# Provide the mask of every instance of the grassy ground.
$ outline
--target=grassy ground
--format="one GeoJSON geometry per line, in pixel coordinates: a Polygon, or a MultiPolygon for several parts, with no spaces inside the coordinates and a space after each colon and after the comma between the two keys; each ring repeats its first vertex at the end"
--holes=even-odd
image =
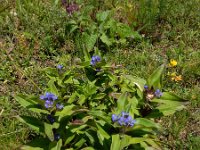
{"type": "MultiPolygon", "coordinates": [[[[199,14],[200,6],[200,0],[192,0],[188,1],[180,0],[176,1],[168,0],[165,2],[160,0],[161,8],[158,15],[156,6],[151,4],[150,10],[144,3],[141,10],[135,9],[136,18],[133,19],[138,23],[137,28],[144,37],[144,39],[138,43],[133,43],[133,46],[121,47],[114,51],[111,50],[107,55],[112,61],[123,65],[132,74],[137,76],[146,77],[158,66],[163,63],[169,63],[169,59],[175,59],[178,63],[177,68],[171,68],[167,70],[164,82],[167,90],[172,91],[189,100],[189,103],[186,110],[177,113],[173,116],[164,118],[161,123],[166,127],[164,134],[160,136],[162,140],[167,143],[170,149],[187,149],[196,150],[199,148],[200,134],[200,74],[200,18],[199,14]],[[178,75],[182,75],[182,81],[171,81],[168,72],[177,72],[178,75]],[[147,12],[151,12],[149,16],[147,12]],[[147,22],[150,22],[146,27],[147,22]]],[[[42,88],[46,85],[46,79],[43,75],[42,70],[45,66],[55,66],[60,57],[68,53],[74,54],[74,43],[64,36],[64,22],[67,16],[65,10],[61,7],[56,6],[54,1],[43,1],[37,0],[33,1],[29,0],[25,2],[19,0],[13,1],[0,0],[2,4],[0,7],[0,52],[1,50],[0,64],[0,149],[15,149],[30,139],[35,134],[15,119],[19,114],[29,113],[22,109],[12,97],[17,93],[27,93],[38,94],[42,88]]],[[[122,17],[122,21],[129,23],[132,17],[128,19],[124,16],[128,16],[128,8],[122,10],[118,15],[118,19],[122,17]]],[[[102,9],[108,8],[110,4],[108,0],[106,4],[102,9]]]]}

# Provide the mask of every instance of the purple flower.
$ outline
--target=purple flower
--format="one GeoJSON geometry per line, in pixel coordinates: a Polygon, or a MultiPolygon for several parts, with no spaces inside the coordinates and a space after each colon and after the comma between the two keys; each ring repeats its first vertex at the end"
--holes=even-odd
{"type": "Polygon", "coordinates": [[[50,108],[53,107],[55,99],[56,101],[57,99],[57,95],[56,97],[53,93],[47,92],[45,94],[40,96],[40,99],[45,101],[44,107],[45,106],[46,108],[50,108]]]}
{"type": "Polygon", "coordinates": [[[115,122],[120,118],[115,114],[112,114],[112,121],[115,122]]]}
{"type": "Polygon", "coordinates": [[[118,115],[113,114],[112,117],[112,121],[115,122],[117,121],[120,126],[125,126],[130,127],[128,126],[132,127],[135,123],[136,121],[128,114],[130,113],[122,112],[121,113],[121,114],[117,116],[118,115]]]}
{"type": "Polygon", "coordinates": [[[45,106],[46,108],[50,108],[53,107],[54,102],[50,100],[46,100],[45,102],[45,106]]]}
{"type": "Polygon", "coordinates": [[[52,93],[48,92],[46,92],[45,95],[41,95],[40,98],[42,100],[47,100],[52,101],[53,99],[53,101],[57,100],[57,96],[52,93]]]}
{"type": "Polygon", "coordinates": [[[59,65],[61,64],[57,65],[57,69],[61,70],[63,67],[63,65],[59,65]]]}
{"type": "Polygon", "coordinates": [[[161,97],[163,93],[158,89],[157,89],[154,94],[155,94],[156,97],[159,98],[161,97]]]}
{"type": "Polygon", "coordinates": [[[99,56],[92,56],[92,58],[90,62],[91,65],[93,66],[97,65],[95,64],[101,61],[101,57],[99,56]]]}
{"type": "Polygon", "coordinates": [[[148,90],[148,86],[146,85],[144,85],[144,89],[147,90],[148,90]]]}
{"type": "Polygon", "coordinates": [[[64,106],[63,104],[57,103],[56,106],[57,109],[62,110],[64,106]]]}
{"type": "Polygon", "coordinates": [[[68,4],[66,7],[66,10],[70,17],[74,12],[79,10],[79,6],[75,3],[70,3],[72,4],[68,4]]]}
{"type": "Polygon", "coordinates": [[[129,126],[131,127],[134,126],[135,122],[136,124],[136,120],[131,120],[131,122],[129,122],[129,126]]]}

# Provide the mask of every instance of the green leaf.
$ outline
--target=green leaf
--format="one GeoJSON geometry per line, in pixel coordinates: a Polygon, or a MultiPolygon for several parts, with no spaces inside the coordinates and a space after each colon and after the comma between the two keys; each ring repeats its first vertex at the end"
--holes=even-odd
{"type": "MultiPolygon", "coordinates": [[[[89,126],[85,124],[80,126],[79,126],[72,129],[71,132],[74,133],[75,132],[79,134],[80,133],[80,129],[81,130],[88,127],[89,126]]],[[[85,131],[84,130],[84,132],[85,132],[85,131]]]]}
{"type": "Polygon", "coordinates": [[[44,69],[44,70],[46,74],[49,78],[53,78],[54,76],[54,78],[59,76],[58,72],[56,68],[52,68],[48,67],[44,69]]]}
{"type": "Polygon", "coordinates": [[[139,144],[140,142],[140,144],[146,142],[148,140],[153,140],[149,138],[139,137],[132,137],[127,135],[123,135],[123,138],[121,140],[121,147],[120,145],[121,148],[119,149],[123,149],[130,145],[132,145],[139,144]]]}
{"type": "Polygon", "coordinates": [[[43,148],[37,147],[32,147],[27,145],[23,145],[25,146],[20,147],[20,150],[45,150],[43,148]]]}
{"type": "Polygon", "coordinates": [[[156,142],[152,139],[147,139],[146,142],[147,143],[157,150],[161,150],[160,146],[159,146],[158,142],[156,142]]]}
{"type": "Polygon", "coordinates": [[[121,144],[120,135],[118,134],[114,134],[116,135],[112,135],[112,141],[110,150],[121,150],[120,145],[121,144]]]}
{"type": "Polygon", "coordinates": [[[109,115],[108,117],[108,114],[102,111],[100,111],[92,110],[87,113],[92,116],[101,120],[103,120],[108,123],[110,124],[111,123],[111,119],[109,115]]]}
{"type": "Polygon", "coordinates": [[[80,150],[96,150],[92,147],[86,147],[84,148],[80,150]]]}
{"type": "Polygon", "coordinates": [[[55,142],[50,143],[49,148],[49,150],[61,150],[62,144],[62,140],[61,138],[58,142],[54,141],[55,142]]]}
{"type": "Polygon", "coordinates": [[[14,97],[20,104],[21,105],[26,108],[37,104],[38,103],[32,100],[27,96],[20,94],[14,97]]]}
{"type": "Polygon", "coordinates": [[[74,113],[73,109],[75,108],[75,105],[71,104],[72,105],[68,105],[64,107],[62,111],[57,111],[55,115],[55,116],[59,116],[59,120],[64,117],[66,116],[70,116],[74,113]]]}
{"type": "Polygon", "coordinates": [[[39,120],[33,117],[25,116],[20,116],[22,117],[17,117],[19,120],[20,121],[26,124],[32,128],[34,130],[38,132],[44,132],[44,124],[39,120]]]}
{"type": "Polygon", "coordinates": [[[110,135],[97,123],[96,123],[98,130],[97,132],[105,138],[108,139],[110,138],[110,135]]]}
{"type": "Polygon", "coordinates": [[[135,144],[137,144],[143,142],[147,140],[147,138],[137,138],[133,137],[129,139],[129,141],[128,145],[135,144]]]}
{"type": "Polygon", "coordinates": [[[170,105],[168,105],[164,104],[166,105],[161,105],[155,108],[157,109],[165,116],[171,115],[175,113],[177,111],[179,111],[185,108],[185,106],[184,105],[180,105],[178,104],[174,106],[170,105]]]}
{"type": "Polygon", "coordinates": [[[52,79],[48,82],[49,91],[47,91],[53,93],[57,96],[59,96],[59,93],[56,86],[55,85],[55,81],[56,80],[52,79]]]}
{"type": "Polygon", "coordinates": [[[93,49],[97,39],[97,34],[92,34],[90,35],[85,32],[84,31],[83,36],[85,47],[89,53],[92,49],[93,49]]]}
{"type": "Polygon", "coordinates": [[[135,124],[142,125],[146,127],[148,127],[153,128],[151,127],[156,128],[160,128],[159,124],[155,123],[155,122],[145,118],[138,118],[137,117],[136,122],[135,124]]]}
{"type": "Polygon", "coordinates": [[[185,100],[176,95],[172,93],[167,92],[163,92],[163,94],[161,98],[161,99],[165,100],[178,101],[188,101],[186,100],[185,100]]]}
{"type": "Polygon", "coordinates": [[[154,89],[160,89],[161,87],[161,78],[165,67],[166,66],[162,65],[156,69],[150,76],[148,79],[148,86],[150,87],[154,87],[154,89]]]}
{"type": "Polygon", "coordinates": [[[77,94],[79,93],[76,92],[72,93],[72,94],[68,100],[68,104],[69,102],[70,104],[74,102],[75,101],[77,96],[79,95],[77,94]]]}
{"type": "Polygon", "coordinates": [[[45,110],[38,108],[29,108],[29,110],[30,110],[37,113],[50,114],[47,110],[45,110]]]}
{"type": "Polygon", "coordinates": [[[99,93],[95,95],[94,98],[95,99],[102,99],[107,95],[104,93],[99,93]]]}
{"type": "Polygon", "coordinates": [[[182,99],[179,97],[173,94],[166,92],[165,91],[160,99],[158,99],[154,98],[151,102],[155,102],[160,104],[155,108],[165,116],[174,114],[177,111],[181,110],[185,108],[184,103],[187,100],[182,99]]]}
{"type": "Polygon", "coordinates": [[[75,134],[71,134],[73,135],[68,135],[64,145],[66,145],[70,143],[75,137],[75,134]]]}
{"type": "Polygon", "coordinates": [[[89,139],[92,145],[94,144],[95,140],[94,138],[89,132],[85,131],[85,134],[89,139]]]}
{"type": "Polygon", "coordinates": [[[82,147],[82,145],[87,141],[83,138],[80,138],[82,139],[78,141],[75,145],[76,148],[78,149],[82,147]]]}
{"type": "Polygon", "coordinates": [[[58,5],[59,1],[60,0],[55,0],[54,4],[57,5],[58,5]]]}
{"type": "Polygon", "coordinates": [[[110,11],[102,11],[104,12],[100,12],[96,14],[96,18],[99,22],[103,22],[106,21],[106,20],[108,17],[110,13],[110,11]]]}
{"type": "Polygon", "coordinates": [[[127,93],[123,93],[119,98],[117,101],[117,109],[118,113],[122,113],[120,112],[125,111],[126,105],[128,101],[127,98],[127,93]]]}
{"type": "Polygon", "coordinates": [[[53,126],[51,124],[45,123],[44,124],[45,134],[46,134],[50,141],[54,141],[54,139],[53,126]]]}
{"type": "Polygon", "coordinates": [[[137,86],[140,90],[141,91],[143,91],[144,87],[144,86],[146,83],[146,81],[144,79],[136,77],[134,77],[130,75],[125,75],[125,77],[137,86]]]}
{"type": "Polygon", "coordinates": [[[129,141],[131,137],[126,135],[124,135],[122,139],[121,137],[120,150],[126,149],[124,148],[128,146],[129,146],[129,141]]]}
{"type": "Polygon", "coordinates": [[[112,44],[112,40],[108,38],[106,34],[104,32],[101,37],[100,36],[101,41],[107,45],[107,46],[111,46],[112,44]]]}
{"type": "Polygon", "coordinates": [[[123,23],[117,23],[117,26],[116,31],[118,35],[122,38],[126,38],[132,36],[133,36],[133,32],[131,28],[127,25],[123,23]]]}

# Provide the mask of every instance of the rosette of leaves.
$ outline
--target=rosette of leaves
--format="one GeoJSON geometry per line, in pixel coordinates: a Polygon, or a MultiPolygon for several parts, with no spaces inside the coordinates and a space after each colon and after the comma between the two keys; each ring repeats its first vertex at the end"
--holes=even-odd
{"type": "Polygon", "coordinates": [[[45,91],[52,93],[56,96],[55,100],[55,104],[52,104],[51,107],[46,108],[43,101],[38,96],[20,95],[15,96],[16,100],[27,109],[38,114],[39,117],[29,116],[20,116],[19,119],[28,125],[40,135],[32,141],[21,148],[24,149],[58,150],[65,149],[75,150],[81,149],[85,150],[102,149],[118,150],[127,149],[147,149],[152,148],[157,149],[161,149],[161,146],[157,136],[158,131],[160,131],[160,125],[154,122],[154,118],[172,114],[176,111],[184,108],[182,99],[175,95],[168,92],[162,92],[162,95],[158,99],[155,95],[150,99],[146,99],[147,92],[145,92],[144,85],[148,85],[151,92],[157,89],[162,89],[161,82],[164,66],[159,67],[149,78],[147,81],[143,79],[124,74],[121,68],[108,64],[101,58],[92,65],[91,64],[92,59],[87,59],[83,62],[74,63],[73,65],[62,68],[62,70],[55,68],[45,68],[46,75],[49,77],[48,87],[45,91]],[[122,114],[120,122],[118,117],[113,120],[113,114],[122,114]],[[56,103],[63,104],[63,108],[59,109],[56,107],[56,103]]]}

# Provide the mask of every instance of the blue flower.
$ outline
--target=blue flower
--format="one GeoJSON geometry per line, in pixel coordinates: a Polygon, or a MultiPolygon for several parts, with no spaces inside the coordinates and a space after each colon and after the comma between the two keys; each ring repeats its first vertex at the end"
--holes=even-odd
{"type": "Polygon", "coordinates": [[[64,106],[63,104],[57,103],[56,106],[57,109],[62,110],[64,106]]]}
{"type": "Polygon", "coordinates": [[[46,108],[50,108],[53,107],[55,99],[56,100],[57,100],[57,96],[52,93],[48,92],[44,93],[46,94],[40,96],[40,99],[45,101],[44,107],[45,106],[46,108]]]}
{"type": "Polygon", "coordinates": [[[48,115],[47,118],[52,125],[55,121],[56,120],[52,117],[54,116],[48,115]]]}
{"type": "Polygon", "coordinates": [[[59,65],[61,64],[57,65],[57,69],[61,70],[63,67],[63,65],[59,65]]]}
{"type": "Polygon", "coordinates": [[[148,90],[148,86],[146,85],[144,85],[144,89],[147,90],[148,90]]]}
{"type": "Polygon", "coordinates": [[[155,94],[156,97],[159,98],[161,97],[163,93],[158,89],[157,89],[154,94],[155,94]]]}
{"type": "Polygon", "coordinates": [[[101,61],[101,60],[100,56],[92,56],[92,58],[90,62],[91,65],[93,66],[97,65],[95,64],[101,61]]]}
{"type": "Polygon", "coordinates": [[[50,100],[46,100],[45,102],[45,106],[46,108],[50,108],[53,107],[54,102],[50,100]]]}
{"type": "Polygon", "coordinates": [[[122,112],[121,113],[121,114],[117,116],[118,115],[114,114],[112,116],[112,121],[115,122],[117,121],[120,126],[124,126],[131,127],[135,124],[136,121],[128,114],[130,113],[122,112]]]}
{"type": "Polygon", "coordinates": [[[52,101],[53,99],[53,101],[57,100],[57,96],[52,93],[48,92],[46,92],[45,95],[41,95],[40,98],[42,100],[47,100],[52,101]]]}
{"type": "Polygon", "coordinates": [[[112,121],[115,122],[120,118],[115,114],[112,114],[112,121]]]}

